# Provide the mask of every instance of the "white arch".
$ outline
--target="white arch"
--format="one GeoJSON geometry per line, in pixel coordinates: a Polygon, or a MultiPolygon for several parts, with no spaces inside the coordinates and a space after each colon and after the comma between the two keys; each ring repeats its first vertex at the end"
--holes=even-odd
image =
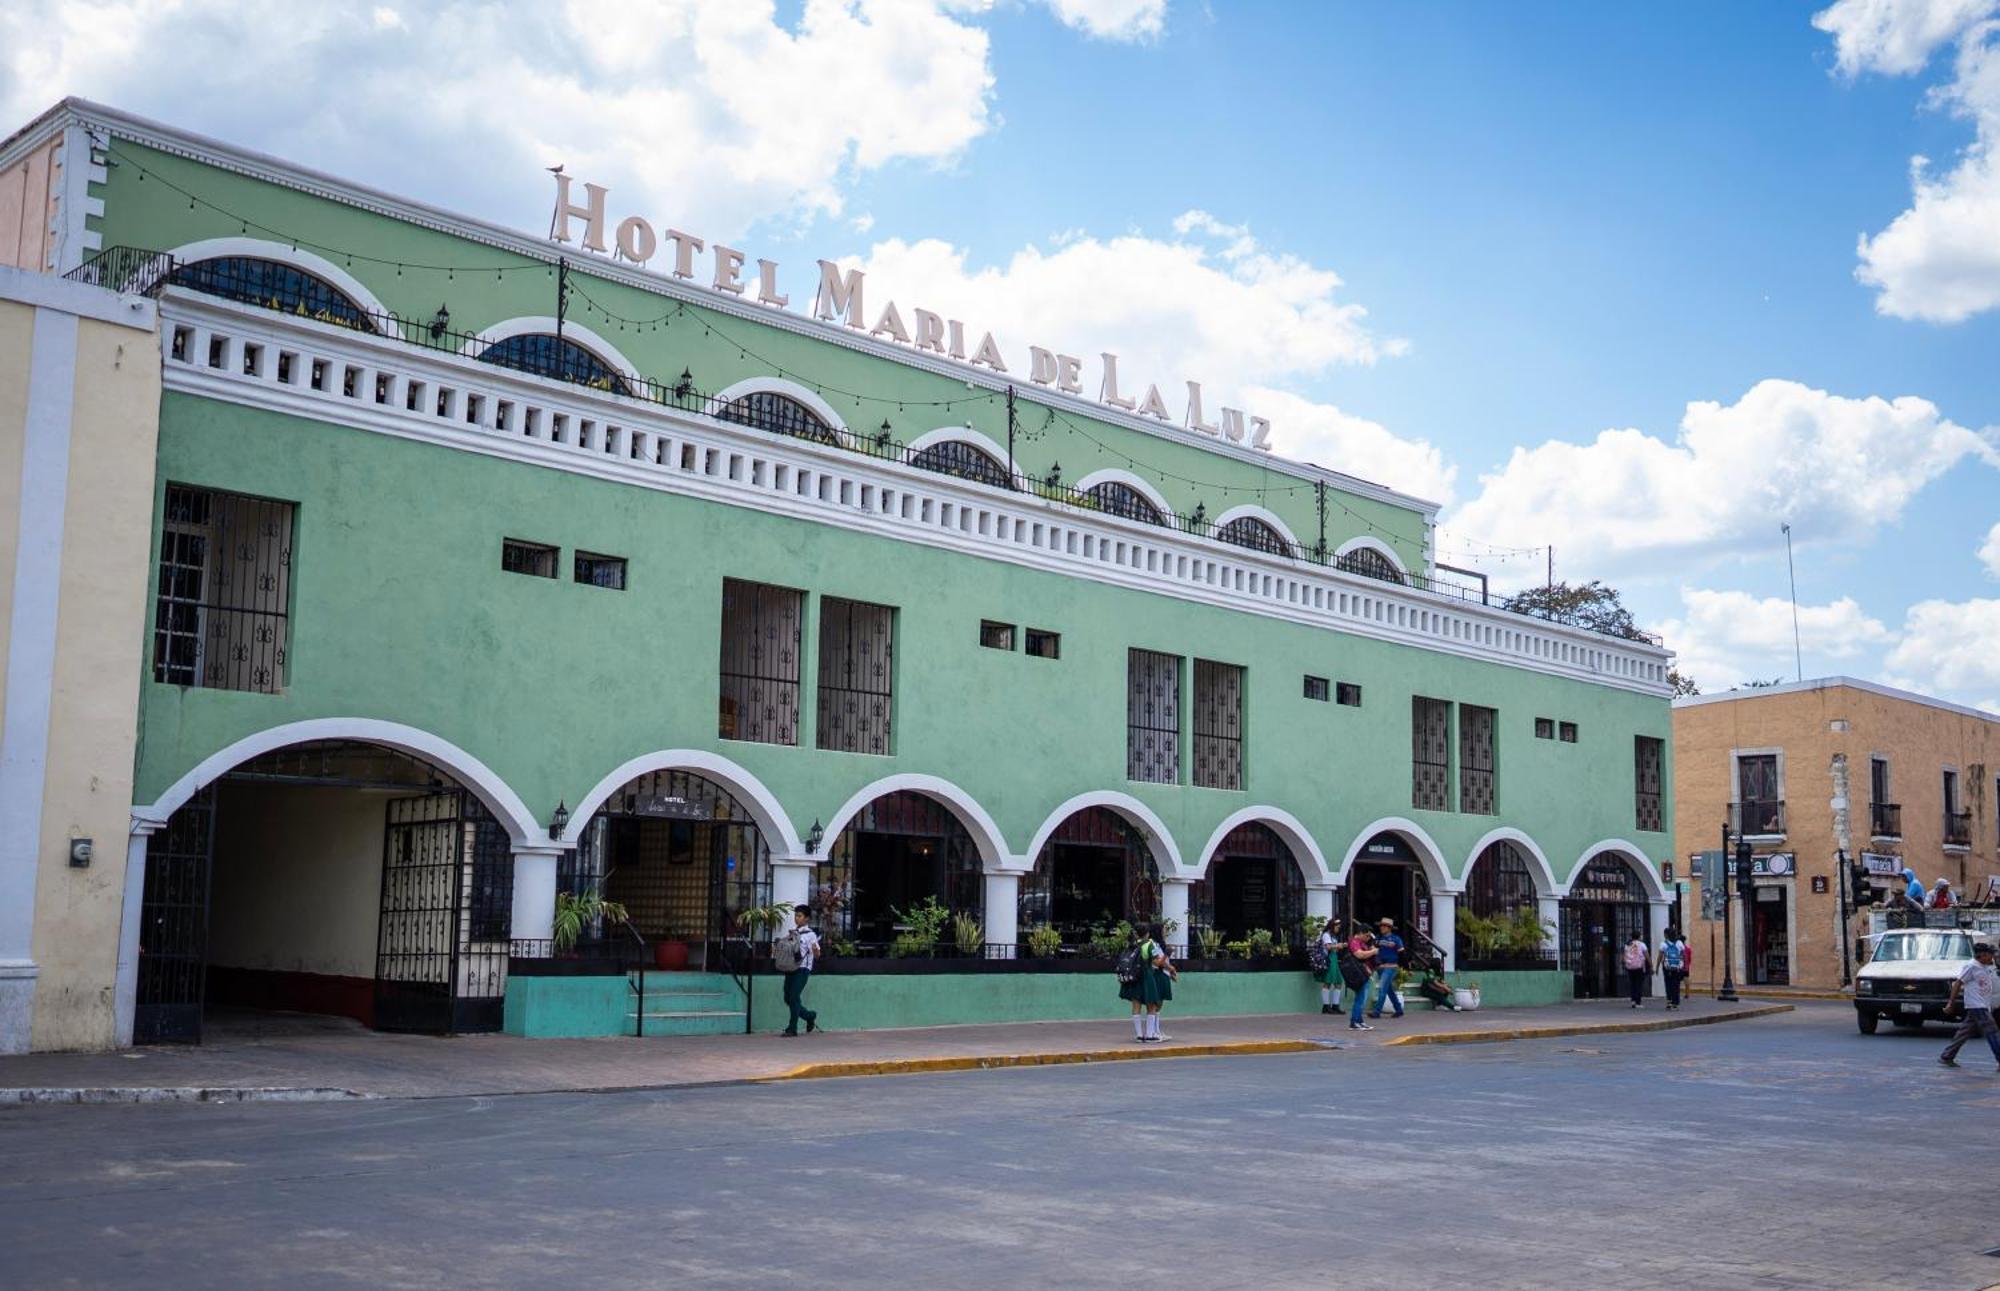
{"type": "Polygon", "coordinates": [[[1156,507],[1170,525],[1175,517],[1175,511],[1153,485],[1139,476],[1125,470],[1107,467],[1096,470],[1079,479],[1074,486],[1079,492],[1086,492],[1090,489],[1104,483],[1120,483],[1140,494],[1156,507]]]}
{"type": "Polygon", "coordinates": [[[1561,887],[1555,877],[1553,868],[1539,845],[1527,833],[1512,827],[1499,827],[1490,831],[1479,839],[1470,850],[1463,871],[1467,881],[1480,855],[1493,843],[1503,841],[1515,843],[1525,852],[1532,862],[1529,868],[1535,884],[1537,895],[1541,897],[1555,897],[1561,887]]]}
{"type": "Polygon", "coordinates": [[[1669,901],[1674,898],[1666,889],[1655,864],[1643,849],[1627,840],[1619,838],[1608,838],[1586,847],[1578,858],[1567,880],[1562,884],[1558,895],[1566,898],[1585,865],[1594,857],[1608,851],[1621,852],[1630,867],[1637,872],[1651,900],[1669,901]]]}
{"type": "MultiPolygon", "coordinates": [[[[514,336],[558,333],[558,320],[551,316],[523,316],[505,320],[481,331],[467,341],[461,351],[466,357],[477,358],[489,347],[514,336]]],[[[590,351],[631,382],[640,383],[645,379],[624,354],[601,335],[573,321],[564,320],[560,326],[563,337],[590,351]]]]}
{"type": "Polygon", "coordinates": [[[1029,848],[1021,858],[1026,867],[1032,867],[1053,834],[1070,816],[1092,807],[1102,806],[1115,812],[1140,833],[1161,871],[1162,878],[1190,879],[1196,876],[1184,866],[1178,848],[1164,823],[1151,808],[1131,795],[1115,791],[1090,791],[1075,796],[1061,804],[1047,817],[1036,833],[1029,848]]]}
{"type": "Polygon", "coordinates": [[[979,853],[983,870],[994,872],[1005,870],[1009,857],[1000,830],[985,809],[969,794],[951,782],[930,775],[906,773],[884,777],[859,790],[837,811],[825,829],[826,839],[833,840],[870,803],[888,794],[904,791],[920,793],[935,800],[947,808],[967,831],[979,853]]]}
{"type": "Polygon", "coordinates": [[[475,795],[507,828],[513,844],[552,848],[545,829],[511,787],[479,760],[452,743],[414,727],[368,718],[321,718],[288,723],[247,736],[208,757],[174,783],[152,803],[133,806],[134,824],[160,828],[193,794],[243,762],[290,745],[324,740],[351,740],[383,746],[422,759],[450,773],[475,795]]]}
{"type": "Polygon", "coordinates": [[[1361,536],[1350,539],[1338,547],[1334,553],[1336,560],[1358,550],[1364,549],[1373,551],[1382,556],[1396,569],[1406,583],[1410,580],[1410,572],[1403,561],[1392,548],[1372,536],[1361,536]]]}
{"type": "Polygon", "coordinates": [[[1225,510],[1210,522],[1209,531],[1212,536],[1235,519],[1250,517],[1257,519],[1268,525],[1295,549],[1302,545],[1287,524],[1273,512],[1261,506],[1253,504],[1242,504],[1225,510]]]}
{"type": "Polygon", "coordinates": [[[1290,813],[1272,806],[1259,806],[1240,809],[1220,823],[1204,847],[1196,873],[1206,878],[1219,847],[1231,831],[1246,823],[1261,823],[1271,829],[1290,849],[1305,881],[1310,884],[1332,884],[1333,875],[1319,846],[1308,830],[1290,813]]]}
{"type": "Polygon", "coordinates": [[[792,399],[805,406],[830,427],[845,444],[853,442],[854,434],[832,406],[816,392],[795,382],[775,377],[752,377],[736,382],[710,397],[704,410],[709,417],[718,417],[723,409],[736,400],[755,393],[773,393],[792,399]]]}
{"type": "Polygon", "coordinates": [[[704,750],[674,749],[649,753],[630,759],[599,781],[575,806],[562,840],[566,846],[574,846],[593,815],[612,793],[641,775],[659,771],[680,770],[695,772],[717,783],[742,802],[763,835],[765,844],[775,858],[802,855],[804,847],[778,800],[756,776],[728,758],[704,750]]]}
{"type": "Polygon", "coordinates": [[[940,427],[920,435],[908,443],[907,450],[911,456],[935,445],[955,441],[963,441],[979,449],[1011,474],[1016,469],[1004,447],[983,433],[964,425],[940,427]]]}
{"type": "Polygon", "coordinates": [[[226,237],[196,241],[171,249],[168,253],[181,265],[225,257],[249,257],[287,264],[321,279],[337,288],[363,310],[371,313],[371,325],[383,334],[401,339],[389,311],[382,301],[345,270],[320,256],[286,243],[246,237],[226,237]]]}
{"type": "Polygon", "coordinates": [[[1431,836],[1418,824],[1403,817],[1385,817],[1377,820],[1362,829],[1350,845],[1335,876],[1337,883],[1347,884],[1352,867],[1366,843],[1378,833],[1391,832],[1400,835],[1416,854],[1434,893],[1458,893],[1463,886],[1453,881],[1446,867],[1442,850],[1431,836]]]}

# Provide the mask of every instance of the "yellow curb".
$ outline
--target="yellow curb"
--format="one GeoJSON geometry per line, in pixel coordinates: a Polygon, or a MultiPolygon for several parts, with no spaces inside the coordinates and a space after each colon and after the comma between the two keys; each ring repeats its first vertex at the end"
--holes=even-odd
{"type": "Polygon", "coordinates": [[[1516,1028],[1488,1031],[1412,1034],[1385,1041],[1384,1046],[1431,1044],[1481,1043],[1605,1034],[1650,1032],[1704,1025],[1794,1011],[1794,1005],[1776,1004],[1712,1015],[1609,1024],[1572,1024],[1557,1026],[1516,1028]]]}
{"type": "MultiPolygon", "coordinates": [[[[1851,1002],[1854,997],[1851,991],[1773,990],[1762,990],[1738,988],[1738,997],[1774,1000],[1825,1000],[1851,1002]]],[[[1713,998],[1716,992],[1715,988],[1687,989],[1686,994],[1713,998]]]]}
{"type": "Polygon", "coordinates": [[[1155,1047],[1020,1054],[980,1055],[805,1064],[782,1073],[750,1078],[756,1082],[878,1075],[909,1074],[1148,1059],[1320,1052],[1330,1046],[1305,1039],[1201,1044],[1167,1045],[1155,1047]]]}

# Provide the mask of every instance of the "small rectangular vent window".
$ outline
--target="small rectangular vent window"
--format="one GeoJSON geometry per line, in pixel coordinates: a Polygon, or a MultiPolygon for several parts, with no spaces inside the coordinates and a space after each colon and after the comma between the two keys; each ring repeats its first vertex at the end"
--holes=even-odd
{"type": "Polygon", "coordinates": [[[1343,683],[1336,684],[1336,702],[1341,705],[1358,707],[1362,705],[1362,688],[1359,683],[1343,683]]]}
{"type": "Polygon", "coordinates": [[[625,558],[582,552],[575,553],[574,568],[574,580],[578,583],[607,589],[622,590],[626,587],[627,562],[625,558]]]}
{"type": "Polygon", "coordinates": [[[1303,680],[1303,697],[1308,700],[1327,701],[1330,697],[1330,684],[1327,678],[1306,675],[1303,680]]]}
{"type": "Polygon", "coordinates": [[[1534,736],[1539,739],[1550,740],[1555,739],[1555,724],[1552,718],[1534,718],[1534,736]]]}
{"type": "Polygon", "coordinates": [[[1567,721],[1559,722],[1559,737],[1562,742],[1574,743],[1578,742],[1578,727],[1576,723],[1567,721]]]}
{"type": "Polygon", "coordinates": [[[552,579],[557,577],[558,547],[506,538],[503,542],[502,571],[552,579]]]}
{"type": "Polygon", "coordinates": [[[1060,657],[1061,638],[1059,633],[1031,628],[1026,631],[1025,640],[1025,649],[1027,654],[1033,657],[1055,659],[1060,657]]]}
{"type": "Polygon", "coordinates": [[[992,621],[982,621],[980,627],[980,643],[982,647],[1006,651],[1012,651],[1015,647],[1015,634],[1016,630],[1014,625],[992,621]]]}

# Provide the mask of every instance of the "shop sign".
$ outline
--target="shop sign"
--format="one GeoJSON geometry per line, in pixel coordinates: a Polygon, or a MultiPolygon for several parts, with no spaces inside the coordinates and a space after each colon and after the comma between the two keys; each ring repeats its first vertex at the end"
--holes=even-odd
{"type": "MultiPolygon", "coordinates": [[[[677,229],[658,230],[641,216],[628,216],[612,228],[607,242],[607,189],[583,182],[583,201],[576,201],[571,177],[558,171],[549,239],[642,267],[666,246],[672,277],[689,281],[696,279],[695,257],[706,249],[711,258],[708,288],[777,309],[787,308],[791,300],[777,290],[778,263],[758,258],[753,281],[745,276],[746,253],[677,229]]],[[[905,313],[892,299],[871,315],[866,305],[865,272],[822,259],[811,314],[820,320],[839,323],[872,337],[1004,375],[1011,371],[991,331],[982,331],[974,344],[969,326],[922,307],[905,313]]],[[[1210,421],[1200,382],[1185,381],[1183,426],[1198,433],[1272,451],[1270,420],[1221,406],[1210,421]]],[[[1172,425],[1173,418],[1157,383],[1123,392],[1117,354],[1100,352],[1098,403],[1172,425]]],[[[1031,344],[1026,376],[1029,382],[1075,396],[1084,396],[1082,359],[1031,344]]]]}
{"type": "Polygon", "coordinates": [[[1870,874],[1897,877],[1904,867],[1900,856],[1867,852],[1862,852],[1861,858],[1865,871],[1870,874]]]}
{"type": "MultiPolygon", "coordinates": [[[[1795,878],[1795,854],[1787,852],[1769,854],[1753,856],[1751,870],[1753,877],[1766,878],[1795,878]]],[[[1729,878],[1734,879],[1737,873],[1736,863],[1733,858],[1728,861],[1727,867],[1729,878]]]]}
{"type": "Polygon", "coordinates": [[[1410,863],[1415,864],[1417,858],[1400,836],[1384,832],[1373,837],[1363,846],[1362,856],[1366,858],[1410,863]]]}

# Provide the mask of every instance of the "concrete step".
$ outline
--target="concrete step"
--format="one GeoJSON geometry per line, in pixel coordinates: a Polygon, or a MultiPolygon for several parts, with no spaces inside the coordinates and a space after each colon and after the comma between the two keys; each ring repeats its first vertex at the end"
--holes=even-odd
{"type": "Polygon", "coordinates": [[[636,1019],[632,1011],[627,1010],[624,1034],[631,1036],[635,1021],[640,1021],[640,1034],[650,1037],[668,1036],[739,1034],[744,1030],[744,1015],[742,1011],[710,1010],[655,1010],[648,1008],[642,1020],[636,1019]]]}

